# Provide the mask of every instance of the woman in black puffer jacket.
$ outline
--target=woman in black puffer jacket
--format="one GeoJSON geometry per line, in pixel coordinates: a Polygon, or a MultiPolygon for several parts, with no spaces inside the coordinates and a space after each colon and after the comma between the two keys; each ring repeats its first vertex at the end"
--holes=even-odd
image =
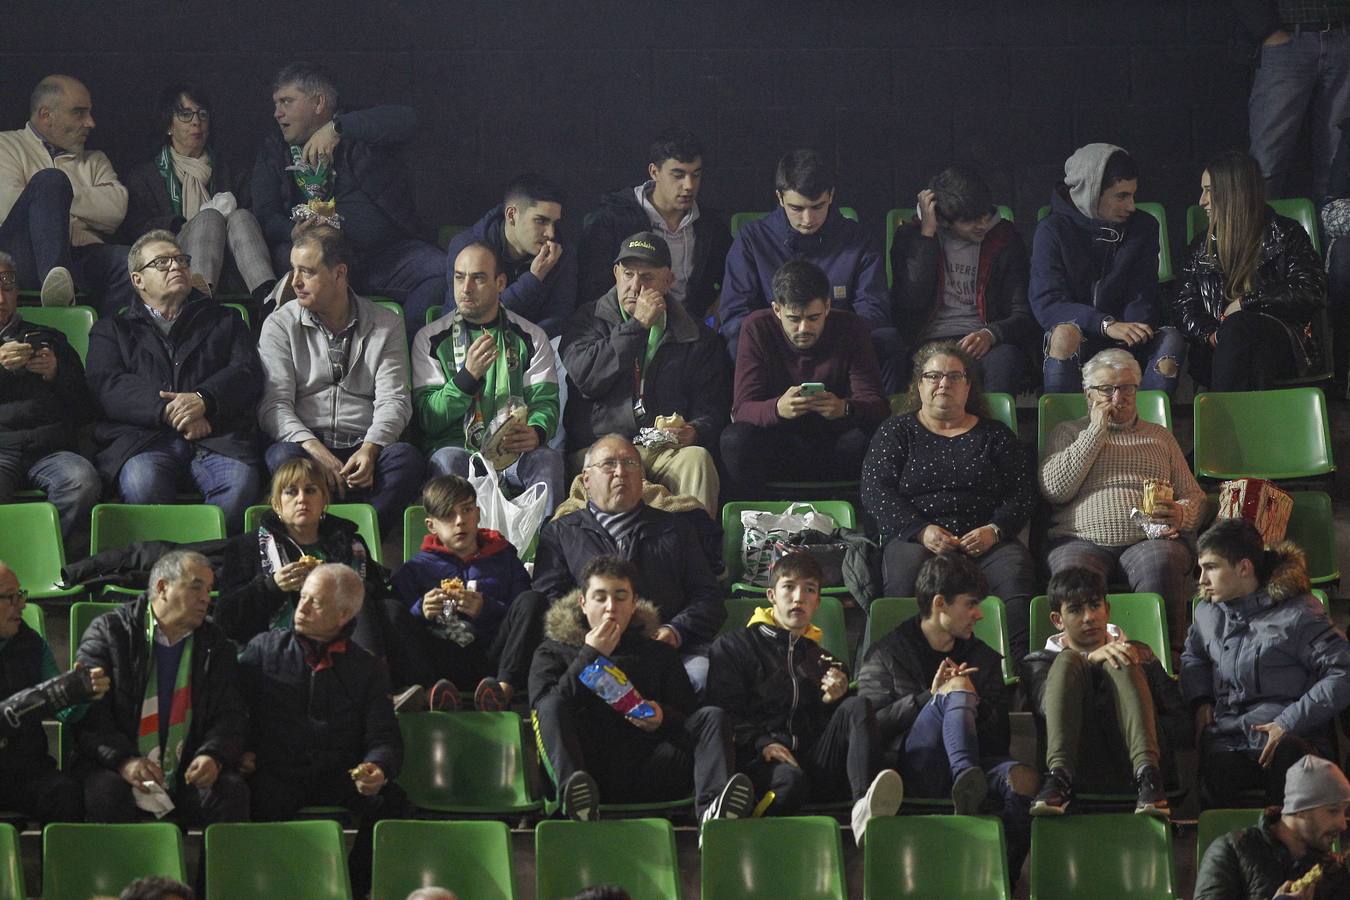
{"type": "Polygon", "coordinates": [[[1200,205],[1209,215],[1210,228],[1193,243],[1182,265],[1176,302],[1181,325],[1192,342],[1190,369],[1193,379],[1215,391],[1263,390],[1278,379],[1304,375],[1320,364],[1318,344],[1313,330],[1326,303],[1326,274],[1308,235],[1297,222],[1275,214],[1266,206],[1264,180],[1258,164],[1244,152],[1228,151],[1212,160],[1202,175],[1200,205]]]}

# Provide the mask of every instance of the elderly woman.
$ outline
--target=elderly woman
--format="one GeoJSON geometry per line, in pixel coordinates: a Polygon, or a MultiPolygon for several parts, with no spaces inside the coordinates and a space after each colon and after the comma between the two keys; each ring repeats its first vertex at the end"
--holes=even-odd
{"type": "Polygon", "coordinates": [[[224,162],[211,149],[211,114],[209,98],[199,88],[180,85],[169,87],[160,94],[157,105],[158,126],[162,135],[162,146],[153,159],[131,170],[127,178],[128,208],[123,227],[131,240],[152,229],[164,229],[178,234],[180,246],[194,261],[193,271],[204,279],[208,294],[219,286],[227,247],[249,292],[259,301],[267,295],[276,281],[267,247],[258,222],[249,210],[240,208],[233,189],[236,183],[224,162]]]}
{"type": "Polygon", "coordinates": [[[1001,598],[1006,605],[1012,652],[1017,659],[1027,652],[1029,602],[1033,589],[1034,566],[1027,550],[1015,537],[1031,514],[1035,498],[1031,460],[1027,451],[1008,427],[990,418],[980,390],[979,371],[972,358],[956,341],[929,342],[917,352],[906,404],[911,411],[889,418],[873,437],[863,465],[861,501],[878,522],[884,547],[884,584],[888,596],[914,596],[919,567],[935,553],[962,552],[981,566],[992,594],[1001,598]]]}
{"type": "Polygon", "coordinates": [[[1186,581],[1195,561],[1191,546],[1205,507],[1205,497],[1170,430],[1138,418],[1135,396],[1142,377],[1139,364],[1130,352],[1113,348],[1096,353],[1083,367],[1082,374],[1089,416],[1060,424],[1049,435],[1039,474],[1040,490],[1052,506],[1048,561],[1051,574],[1076,565],[1098,572],[1109,583],[1123,579],[1133,592],[1156,592],[1164,598],[1173,648],[1180,648],[1185,638],[1189,597],[1186,581]],[[1130,518],[1132,508],[1143,508],[1145,480],[1169,483],[1174,499],[1155,499],[1150,518],[1162,531],[1151,539],[1140,523],[1130,518]]]}
{"type": "Polygon", "coordinates": [[[1200,206],[1208,212],[1210,226],[1192,245],[1183,265],[1176,301],[1182,324],[1191,343],[1190,370],[1194,379],[1216,391],[1264,390],[1278,379],[1304,375],[1321,364],[1319,347],[1313,330],[1327,299],[1327,276],[1308,235],[1298,223],[1276,214],[1266,206],[1264,177],[1256,161],[1241,151],[1227,151],[1211,161],[1201,176],[1200,206]]]}

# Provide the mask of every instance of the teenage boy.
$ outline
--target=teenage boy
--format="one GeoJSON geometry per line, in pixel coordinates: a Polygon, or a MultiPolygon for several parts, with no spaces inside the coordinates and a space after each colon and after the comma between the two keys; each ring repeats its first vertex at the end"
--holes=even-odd
{"type": "Polygon", "coordinates": [[[1128,785],[1127,771],[1138,792],[1135,812],[1169,815],[1169,803],[1164,788],[1164,769],[1170,779],[1176,775],[1170,747],[1187,738],[1187,715],[1179,689],[1146,643],[1128,640],[1122,629],[1109,623],[1110,610],[1105,581],[1097,571],[1072,566],[1053,574],[1048,586],[1050,618],[1058,633],[1048,638],[1045,648],[1025,657],[1021,664],[1022,681],[1034,713],[1043,724],[1046,736],[1047,775],[1031,809],[1032,815],[1055,815],[1065,813],[1077,789],[1099,792],[1120,792],[1128,785]],[[1160,733],[1171,740],[1163,744],[1160,733]]]}
{"type": "Polygon", "coordinates": [[[460,689],[474,691],[474,707],[480,710],[504,710],[518,689],[525,689],[532,655],[542,636],[542,617],[546,601],[544,595],[530,589],[530,577],[519,558],[516,548],[498,531],[479,527],[481,512],[473,485],[458,475],[430,478],[421,493],[427,531],[420,550],[400,568],[391,581],[400,602],[410,615],[396,615],[407,652],[390,661],[398,685],[433,685],[427,700],[434,709],[457,709],[460,689]]]}
{"type": "Polygon", "coordinates": [[[850,692],[845,664],[829,656],[818,643],[823,633],[811,621],[819,605],[823,573],[817,560],[807,553],[791,553],[774,564],[766,594],[770,606],[756,610],[747,625],[722,635],[711,648],[707,701],[725,710],[732,718],[738,768],[749,776],[759,794],[774,795],[765,812],[769,815],[795,815],[809,799],[834,800],[847,793],[853,798],[851,821],[856,843],[862,844],[868,822],[875,816],[895,815],[903,798],[903,781],[895,769],[882,769],[881,750],[876,720],[868,700],[850,692]]]}

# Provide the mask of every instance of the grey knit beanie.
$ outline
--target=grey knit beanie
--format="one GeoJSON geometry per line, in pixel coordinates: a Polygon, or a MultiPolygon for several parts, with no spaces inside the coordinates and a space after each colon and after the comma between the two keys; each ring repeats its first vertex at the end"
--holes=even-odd
{"type": "Polygon", "coordinates": [[[1286,774],[1285,797],[1281,814],[1292,814],[1332,804],[1350,802],[1350,781],[1336,764],[1323,758],[1310,754],[1301,758],[1288,769],[1286,774]]]}

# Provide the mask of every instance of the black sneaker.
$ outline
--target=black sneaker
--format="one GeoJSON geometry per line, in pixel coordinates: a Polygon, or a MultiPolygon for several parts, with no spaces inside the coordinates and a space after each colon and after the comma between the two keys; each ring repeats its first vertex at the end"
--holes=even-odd
{"type": "Polygon", "coordinates": [[[988,792],[988,782],[985,774],[979,767],[973,766],[961,772],[954,781],[951,791],[951,797],[956,815],[978,815],[988,792]]]}
{"type": "Polygon", "coordinates": [[[1030,810],[1032,816],[1064,814],[1073,798],[1072,778],[1067,769],[1057,768],[1047,774],[1042,788],[1034,800],[1030,810]]]}
{"type": "Polygon", "coordinates": [[[753,784],[747,775],[738,772],[732,775],[717,798],[704,811],[702,821],[719,818],[736,819],[748,817],[753,810],[755,795],[753,784]]]}
{"type": "Polygon", "coordinates": [[[1156,814],[1165,817],[1170,817],[1170,804],[1164,789],[1163,777],[1157,767],[1145,765],[1140,769],[1136,779],[1138,787],[1138,796],[1135,809],[1135,814],[1156,814]]]}
{"type": "Polygon", "coordinates": [[[594,821],[598,819],[599,809],[599,800],[598,787],[593,777],[583,771],[576,771],[563,784],[559,793],[562,813],[567,817],[575,821],[594,821]]]}

